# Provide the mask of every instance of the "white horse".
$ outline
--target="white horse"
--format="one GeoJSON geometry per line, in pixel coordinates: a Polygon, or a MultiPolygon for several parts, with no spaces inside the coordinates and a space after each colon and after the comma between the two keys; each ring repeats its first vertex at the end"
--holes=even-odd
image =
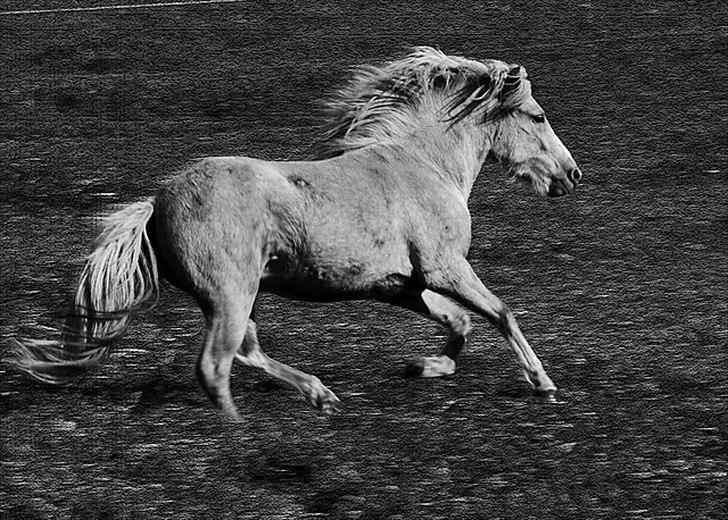
{"type": "Polygon", "coordinates": [[[208,331],[197,365],[198,378],[214,404],[235,420],[240,418],[230,392],[229,377],[233,360],[257,367],[295,387],[321,412],[330,413],[340,401],[319,379],[269,358],[258,345],[253,305],[259,290],[312,301],[370,298],[409,309],[435,320],[449,330],[449,339],[438,355],[414,361],[409,371],[424,378],[451,375],[470,328],[468,309],[488,319],[505,337],[528,381],[538,393],[551,394],[557,390],[506,306],[484,286],[465,258],[471,241],[471,221],[467,203],[474,181],[488,156],[504,164],[512,177],[529,182],[539,194],[558,196],[572,192],[582,177],[571,155],[553,131],[531,91],[524,68],[495,60],[479,61],[447,56],[432,48],[419,47],[408,56],[380,67],[363,67],[329,105],[327,129],[319,144],[318,160],[299,162],[272,162],[243,157],[217,157],[201,160],[172,179],[153,197],[110,215],[84,268],[72,311],[59,341],[19,340],[14,353],[17,366],[45,382],[61,383],[101,361],[125,328],[130,313],[156,299],[159,275],[193,296],[203,311],[208,331]]]}

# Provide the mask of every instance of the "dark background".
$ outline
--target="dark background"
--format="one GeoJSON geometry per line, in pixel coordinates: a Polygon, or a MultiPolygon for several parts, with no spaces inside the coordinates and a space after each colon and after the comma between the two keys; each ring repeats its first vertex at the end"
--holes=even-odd
{"type": "MultiPolygon", "coordinates": [[[[488,286],[510,305],[561,392],[554,404],[533,399],[496,331],[479,319],[456,376],[439,380],[403,380],[398,373],[406,360],[438,351],[444,331],[413,314],[367,302],[316,305],[262,297],[259,322],[261,343],[273,357],[319,376],[344,402],[344,412],[332,418],[319,417],[289,389],[250,369],[236,367],[231,385],[246,423],[233,425],[213,410],[194,379],[193,364],[204,333],[200,312],[186,295],[167,286],[158,308],[139,317],[110,360],[92,376],[69,388],[48,388],[0,364],[0,517],[33,519],[270,518],[578,518],[687,519],[722,518],[725,513],[728,283],[726,109],[728,13],[724,2],[584,2],[374,2],[256,2],[57,13],[0,14],[1,355],[17,334],[52,338],[58,325],[95,230],[95,215],[153,193],[166,177],[193,157],[240,154],[272,159],[302,158],[307,154],[319,122],[316,102],[345,80],[349,66],[400,57],[411,44],[437,45],[446,53],[522,63],[529,71],[536,96],[586,176],[576,194],[557,201],[540,198],[525,187],[508,184],[497,168],[484,168],[471,197],[474,234],[471,261],[488,286]]],[[[29,1],[2,1],[0,11],[103,5],[105,0],[29,1]]]]}

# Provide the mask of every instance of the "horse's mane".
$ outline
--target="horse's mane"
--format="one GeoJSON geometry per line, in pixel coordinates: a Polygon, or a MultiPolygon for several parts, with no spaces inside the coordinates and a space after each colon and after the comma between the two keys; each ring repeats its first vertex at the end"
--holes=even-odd
{"type": "Polygon", "coordinates": [[[364,66],[356,68],[353,79],[324,104],[326,121],[318,145],[318,158],[331,157],[372,144],[391,141],[410,132],[418,109],[428,95],[439,95],[441,100],[438,117],[452,127],[472,116],[485,120],[507,106],[518,106],[528,94],[525,68],[496,60],[478,61],[447,55],[431,47],[416,47],[410,55],[382,66],[364,66]]]}

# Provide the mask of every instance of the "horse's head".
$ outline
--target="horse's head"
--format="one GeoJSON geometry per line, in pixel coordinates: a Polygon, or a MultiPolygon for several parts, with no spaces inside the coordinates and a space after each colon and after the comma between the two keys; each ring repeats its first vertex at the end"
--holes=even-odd
{"type": "MultiPolygon", "coordinates": [[[[488,154],[506,166],[514,178],[530,182],[538,193],[559,196],[572,192],[581,179],[581,173],[569,152],[553,131],[544,114],[543,110],[533,98],[525,69],[497,60],[478,61],[446,55],[430,47],[418,47],[408,56],[380,67],[367,67],[360,69],[348,86],[327,104],[328,121],[317,158],[333,157],[349,150],[411,137],[413,131],[419,128],[451,130],[455,127],[465,128],[474,139],[467,141],[477,175],[484,156],[483,144],[488,154]],[[432,125],[432,116],[445,125],[432,125]]],[[[442,157],[443,148],[430,147],[435,155],[442,157]]],[[[447,150],[463,155],[457,147],[449,147],[452,141],[448,141],[447,150]]]]}
{"type": "Polygon", "coordinates": [[[530,183],[539,194],[556,197],[571,193],[580,182],[582,175],[571,154],[553,130],[548,121],[542,108],[531,95],[531,86],[522,67],[514,66],[507,73],[500,94],[501,105],[491,120],[490,155],[506,166],[513,178],[530,183]]]}

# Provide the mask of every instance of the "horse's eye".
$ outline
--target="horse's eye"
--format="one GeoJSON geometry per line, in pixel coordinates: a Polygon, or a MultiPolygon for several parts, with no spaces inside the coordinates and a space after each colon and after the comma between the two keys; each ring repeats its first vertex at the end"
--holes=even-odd
{"type": "Polygon", "coordinates": [[[533,115],[532,117],[533,121],[540,124],[545,122],[545,115],[541,114],[537,115],[533,115]]]}

